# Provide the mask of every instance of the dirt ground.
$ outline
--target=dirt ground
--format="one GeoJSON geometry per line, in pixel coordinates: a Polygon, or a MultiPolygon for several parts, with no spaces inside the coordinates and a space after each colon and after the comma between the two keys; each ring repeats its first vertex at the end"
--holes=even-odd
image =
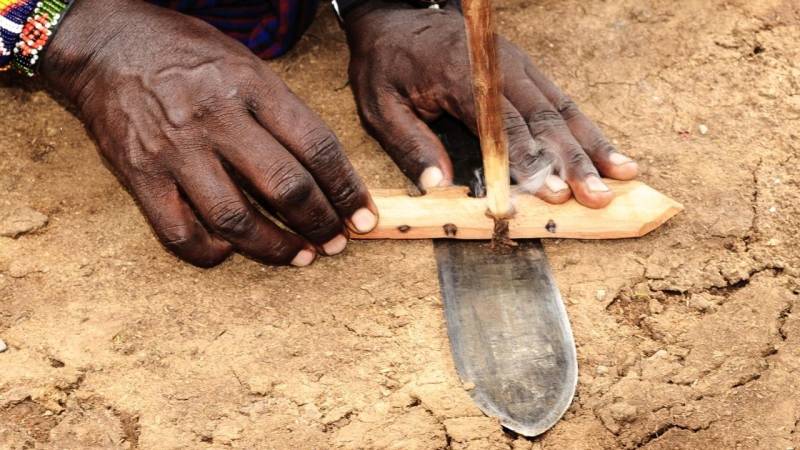
{"type": "MultiPolygon", "coordinates": [[[[800,447],[800,185],[800,4],[793,0],[545,0],[501,0],[498,28],[522,47],[643,167],[642,179],[685,204],[686,211],[644,239],[600,242],[548,241],[546,247],[573,324],[580,366],[578,393],[564,420],[542,437],[530,441],[507,433],[477,410],[458,381],[450,357],[430,242],[356,242],[341,257],[322,259],[309,269],[263,267],[238,255],[212,271],[189,267],[162,250],[131,200],[101,162],[78,120],[42,91],[6,79],[0,83],[0,217],[0,249],[0,337],[9,348],[0,354],[0,448],[78,448],[171,449],[184,448],[611,449],[616,448],[683,449],[706,448],[781,449],[800,447]]],[[[402,186],[402,176],[358,125],[345,75],[346,47],[334,18],[326,9],[297,49],[272,65],[338,133],[363,177],[374,187],[402,186]]]]}

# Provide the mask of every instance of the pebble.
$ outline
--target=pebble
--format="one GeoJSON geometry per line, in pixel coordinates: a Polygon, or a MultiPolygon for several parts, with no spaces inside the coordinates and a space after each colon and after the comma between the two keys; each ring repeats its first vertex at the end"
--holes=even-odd
{"type": "Polygon", "coordinates": [[[0,340],[0,353],[1,353],[5,352],[8,348],[6,343],[1,339],[0,340]]]}
{"type": "Polygon", "coordinates": [[[651,314],[659,314],[663,312],[664,311],[664,307],[663,306],[657,299],[651,298],[648,303],[648,308],[651,314]]]}
{"type": "Polygon", "coordinates": [[[698,127],[698,130],[702,136],[708,134],[709,130],[708,126],[704,124],[700,124],[698,127]]]}
{"type": "Polygon", "coordinates": [[[595,296],[598,301],[602,301],[606,298],[607,294],[607,291],[604,289],[598,289],[595,296]]]}
{"type": "Polygon", "coordinates": [[[17,207],[8,209],[4,211],[0,211],[0,236],[9,237],[15,239],[20,236],[40,229],[46,225],[49,217],[28,207],[17,207]]]}
{"type": "Polygon", "coordinates": [[[27,261],[14,260],[9,264],[7,272],[8,275],[13,278],[24,278],[28,275],[32,273],[41,271],[39,268],[27,261]]]}

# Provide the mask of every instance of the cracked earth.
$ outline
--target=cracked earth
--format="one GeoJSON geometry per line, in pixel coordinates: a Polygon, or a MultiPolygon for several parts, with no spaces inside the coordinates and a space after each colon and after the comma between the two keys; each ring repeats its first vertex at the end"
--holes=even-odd
{"type": "MultiPolygon", "coordinates": [[[[800,273],[800,196],[797,171],[800,153],[800,8],[794,0],[725,1],[503,0],[497,3],[499,29],[528,51],[623,150],[640,160],[643,180],[683,203],[687,210],[644,239],[616,241],[547,241],[546,248],[573,325],[580,367],[578,394],[564,419],[545,435],[532,441],[507,432],[477,410],[456,375],[450,358],[431,245],[427,242],[357,242],[343,256],[319,261],[310,269],[267,268],[237,256],[213,271],[188,267],[162,251],[130,199],[103,166],[78,121],[43,91],[0,78],[0,116],[25,117],[27,122],[0,121],[0,339],[9,347],[0,353],[0,448],[106,448],[139,449],[218,448],[686,449],[705,448],[783,449],[800,447],[800,273]]],[[[334,18],[326,9],[296,50],[272,65],[338,133],[363,177],[374,187],[402,187],[404,179],[357,124],[353,103],[345,84],[346,48],[334,18]]]]}

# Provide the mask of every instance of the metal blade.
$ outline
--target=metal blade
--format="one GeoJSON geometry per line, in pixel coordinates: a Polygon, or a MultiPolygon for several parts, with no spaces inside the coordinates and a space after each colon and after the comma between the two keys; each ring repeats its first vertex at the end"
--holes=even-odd
{"type": "Polygon", "coordinates": [[[469,395],[487,415],[499,418],[502,425],[524,436],[537,436],[553,426],[567,410],[573,398],[577,382],[577,364],[575,347],[566,311],[552,277],[541,243],[537,240],[523,240],[511,254],[499,254],[486,248],[488,244],[466,241],[435,240],[435,250],[449,338],[456,368],[463,382],[475,384],[469,395]]]}
{"type": "MultiPolygon", "coordinates": [[[[433,240],[451,348],[456,368],[463,382],[474,385],[469,394],[483,412],[499,419],[502,425],[522,435],[535,436],[545,432],[561,418],[571,403],[577,383],[577,365],[576,352],[568,317],[539,240],[519,240],[518,247],[507,252],[497,252],[490,249],[488,243],[475,241],[433,240]]],[[[449,152],[454,165],[455,183],[470,186],[473,195],[481,196],[480,154],[477,140],[460,124],[446,116],[432,125],[449,152]]]]}

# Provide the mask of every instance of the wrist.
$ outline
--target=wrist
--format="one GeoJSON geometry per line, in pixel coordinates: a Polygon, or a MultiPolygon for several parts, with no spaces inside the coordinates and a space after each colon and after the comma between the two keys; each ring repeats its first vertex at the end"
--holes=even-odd
{"type": "Polygon", "coordinates": [[[366,23],[380,22],[379,18],[396,13],[402,14],[409,11],[425,11],[423,10],[455,12],[460,13],[460,0],[364,0],[339,16],[344,28],[347,33],[357,31],[362,32],[366,23]]]}
{"type": "Polygon", "coordinates": [[[64,17],[57,33],[52,37],[46,52],[42,56],[40,71],[43,78],[53,87],[75,102],[77,93],[73,87],[84,86],[87,82],[85,75],[91,71],[92,63],[97,60],[101,52],[124,25],[118,18],[118,12],[129,2],[124,0],[74,0],[68,16],[64,17]]]}

